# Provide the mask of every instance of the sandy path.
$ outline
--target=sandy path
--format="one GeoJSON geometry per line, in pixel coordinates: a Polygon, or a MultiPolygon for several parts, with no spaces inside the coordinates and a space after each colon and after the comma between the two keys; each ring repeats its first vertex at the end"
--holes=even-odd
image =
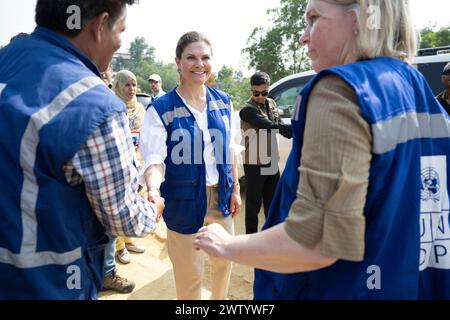
{"type": "MultiPolygon", "coordinates": [[[[111,291],[100,293],[100,300],[172,300],[176,299],[176,292],[171,263],[168,255],[166,243],[166,227],[163,222],[158,225],[156,233],[143,239],[138,239],[138,241],[146,246],[147,250],[144,254],[132,254],[132,262],[126,266],[118,264],[118,268],[119,274],[136,282],[136,289],[130,294],[117,294],[111,291]]],[[[229,295],[229,299],[234,300],[251,300],[253,297],[252,289],[254,276],[253,269],[239,265],[234,264],[231,279],[229,295]]],[[[206,258],[205,271],[207,276],[204,282],[202,297],[207,300],[210,294],[209,264],[209,260],[206,258]]],[[[244,211],[235,219],[235,230],[236,234],[243,234],[245,230],[244,215],[244,211]]],[[[260,214],[260,225],[263,216],[264,215],[260,214]]]]}

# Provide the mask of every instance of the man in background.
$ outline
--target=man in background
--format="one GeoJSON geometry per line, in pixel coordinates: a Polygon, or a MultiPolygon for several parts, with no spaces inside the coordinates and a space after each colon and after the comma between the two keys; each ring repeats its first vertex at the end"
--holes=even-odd
{"type": "Polygon", "coordinates": [[[151,100],[152,102],[164,95],[166,94],[162,88],[162,78],[157,74],[152,74],[148,79],[149,86],[152,91],[151,100]]]}
{"type": "Polygon", "coordinates": [[[442,106],[450,116],[450,62],[444,67],[441,78],[445,89],[445,90],[436,97],[442,106]]]}
{"type": "Polygon", "coordinates": [[[256,233],[258,226],[258,215],[260,211],[262,203],[264,204],[264,212],[266,219],[280,176],[278,165],[279,159],[278,146],[276,138],[276,132],[287,138],[292,138],[292,130],[290,125],[283,124],[277,110],[277,105],[273,99],[268,98],[270,83],[270,78],[268,74],[263,72],[258,72],[251,77],[251,88],[252,96],[240,112],[241,121],[241,125],[244,135],[243,139],[246,150],[245,149],[244,169],[248,187],[246,193],[245,221],[247,234],[256,233]]]}
{"type": "Polygon", "coordinates": [[[101,72],[101,77],[104,82],[108,87],[110,89],[112,89],[113,75],[113,68],[111,62],[106,70],[107,71],[101,72]]]}

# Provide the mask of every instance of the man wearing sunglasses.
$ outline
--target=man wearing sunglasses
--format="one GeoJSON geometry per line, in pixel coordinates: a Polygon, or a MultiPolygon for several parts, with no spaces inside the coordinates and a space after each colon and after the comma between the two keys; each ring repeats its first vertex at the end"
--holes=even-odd
{"type": "Polygon", "coordinates": [[[445,88],[445,90],[436,97],[441,104],[445,110],[450,116],[450,61],[444,68],[442,74],[442,82],[445,88]]]}
{"type": "Polygon", "coordinates": [[[247,182],[245,215],[246,231],[247,234],[256,233],[258,226],[258,214],[263,203],[264,205],[264,211],[266,218],[269,210],[276,187],[280,177],[278,165],[279,157],[276,135],[278,133],[287,138],[292,138],[292,130],[290,125],[283,124],[277,110],[277,105],[273,99],[268,98],[268,94],[270,83],[270,78],[268,74],[263,72],[258,72],[251,77],[251,87],[252,97],[246,103],[244,107],[240,112],[241,122],[241,127],[243,131],[243,142],[246,148],[244,163],[244,169],[247,182]]]}

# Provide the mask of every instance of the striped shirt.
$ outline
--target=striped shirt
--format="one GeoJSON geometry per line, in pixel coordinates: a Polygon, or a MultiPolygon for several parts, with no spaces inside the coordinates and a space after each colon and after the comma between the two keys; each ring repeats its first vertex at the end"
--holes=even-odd
{"type": "Polygon", "coordinates": [[[156,229],[156,207],[142,198],[138,193],[138,172],[136,166],[137,162],[126,113],[119,113],[113,115],[94,132],[76,154],[72,160],[67,163],[64,169],[68,183],[73,186],[84,183],[87,196],[95,214],[106,229],[117,236],[136,237],[142,237],[156,229]]]}

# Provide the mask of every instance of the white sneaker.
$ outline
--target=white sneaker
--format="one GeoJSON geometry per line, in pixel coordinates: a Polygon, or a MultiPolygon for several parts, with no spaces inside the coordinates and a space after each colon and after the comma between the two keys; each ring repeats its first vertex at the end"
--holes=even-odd
{"type": "Polygon", "coordinates": [[[146,249],[143,245],[136,243],[127,243],[126,246],[126,250],[127,248],[129,252],[130,251],[136,253],[143,253],[147,250],[146,249]]]}
{"type": "Polygon", "coordinates": [[[116,252],[116,257],[120,263],[124,264],[128,264],[131,262],[131,258],[130,254],[126,248],[122,250],[116,252]]]}

